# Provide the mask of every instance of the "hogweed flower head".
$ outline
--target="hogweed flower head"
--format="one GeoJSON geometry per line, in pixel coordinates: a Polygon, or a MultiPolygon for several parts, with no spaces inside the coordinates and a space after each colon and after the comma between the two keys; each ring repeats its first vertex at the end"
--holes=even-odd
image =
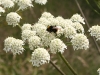
{"type": "Polygon", "coordinates": [[[5,8],[10,8],[14,6],[14,4],[12,0],[1,0],[1,5],[5,8]]]}
{"type": "Polygon", "coordinates": [[[7,20],[8,25],[13,25],[13,27],[17,25],[18,25],[19,21],[20,23],[21,16],[20,16],[15,12],[11,12],[9,13],[8,13],[6,17],[6,22],[7,20]]]}
{"type": "Polygon", "coordinates": [[[29,46],[30,50],[33,50],[39,46],[41,42],[41,39],[37,36],[33,36],[29,38],[28,41],[29,46]]]}
{"type": "Polygon", "coordinates": [[[79,14],[74,14],[71,18],[72,21],[75,22],[79,22],[83,24],[85,24],[84,20],[83,16],[82,18],[79,14]]]}
{"type": "Polygon", "coordinates": [[[42,45],[48,47],[52,39],[53,40],[55,37],[54,33],[50,33],[48,32],[46,33],[45,34],[45,35],[41,37],[41,39],[42,45]]]}
{"type": "Polygon", "coordinates": [[[0,7],[0,17],[2,12],[3,14],[5,12],[4,8],[0,7]]]}
{"type": "Polygon", "coordinates": [[[22,29],[21,27],[22,31],[25,30],[31,30],[32,27],[31,24],[25,23],[27,24],[23,24],[22,29]]]}
{"type": "Polygon", "coordinates": [[[77,34],[75,28],[71,26],[68,26],[64,28],[64,36],[68,38],[72,38],[77,34]]]}
{"type": "Polygon", "coordinates": [[[41,5],[45,5],[47,2],[47,0],[35,0],[35,2],[41,4],[41,5]]]}
{"type": "Polygon", "coordinates": [[[100,69],[99,67],[97,71],[99,74],[100,75],[100,69]]]}
{"type": "Polygon", "coordinates": [[[47,50],[43,48],[37,48],[37,50],[36,48],[32,54],[31,60],[29,61],[31,61],[33,66],[35,66],[39,67],[39,66],[44,64],[49,63],[50,59],[50,56],[47,50]]]}
{"type": "Polygon", "coordinates": [[[41,15],[42,19],[43,17],[48,19],[49,18],[53,18],[54,17],[51,13],[47,12],[42,13],[42,17],[41,15]]]}
{"type": "Polygon", "coordinates": [[[82,25],[82,24],[79,23],[79,22],[75,22],[71,25],[76,29],[77,33],[83,33],[84,35],[84,29],[82,25]]]}
{"type": "Polygon", "coordinates": [[[50,21],[48,20],[46,19],[48,18],[41,17],[38,22],[38,23],[46,26],[46,28],[49,24],[50,26],[50,21]]]}
{"type": "Polygon", "coordinates": [[[51,53],[56,54],[58,52],[63,53],[66,48],[67,50],[67,47],[60,39],[56,38],[52,40],[51,39],[50,47],[50,51],[51,53]]]}
{"type": "Polygon", "coordinates": [[[23,10],[27,8],[28,7],[33,7],[32,2],[31,0],[18,0],[18,3],[17,1],[19,8],[19,9],[23,10]]]}
{"type": "Polygon", "coordinates": [[[24,42],[32,36],[35,36],[36,35],[36,31],[27,30],[23,30],[25,31],[22,31],[22,37],[21,35],[23,42],[24,40],[24,42]]]}
{"type": "Polygon", "coordinates": [[[97,41],[100,40],[100,26],[96,25],[97,26],[93,26],[88,30],[90,33],[90,35],[95,37],[97,41]]]}
{"type": "Polygon", "coordinates": [[[36,24],[33,25],[32,30],[36,31],[36,34],[40,37],[44,36],[46,33],[46,26],[45,26],[41,24],[36,23],[36,24]]]}
{"type": "Polygon", "coordinates": [[[4,51],[7,51],[5,52],[11,51],[14,55],[18,54],[22,54],[24,50],[23,46],[24,44],[24,42],[22,40],[16,39],[12,37],[9,37],[5,39],[4,44],[4,51]]]}
{"type": "Polygon", "coordinates": [[[77,34],[72,38],[71,43],[72,41],[72,45],[74,49],[74,50],[85,49],[86,51],[89,47],[89,41],[85,35],[83,34],[77,34]]]}

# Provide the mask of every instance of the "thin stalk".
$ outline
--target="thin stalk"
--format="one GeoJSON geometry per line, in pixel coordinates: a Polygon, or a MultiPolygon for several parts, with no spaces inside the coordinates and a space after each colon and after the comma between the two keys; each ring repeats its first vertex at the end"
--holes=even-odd
{"type": "Polygon", "coordinates": [[[21,29],[22,29],[20,25],[17,26],[21,29]]]}
{"type": "Polygon", "coordinates": [[[60,52],[59,55],[62,59],[66,65],[72,72],[74,75],[78,75],[68,62],[60,52]]]}
{"type": "Polygon", "coordinates": [[[57,70],[58,70],[61,75],[65,75],[65,73],[59,68],[50,60],[50,62],[56,69],[57,70]]]}
{"type": "MultiPolygon", "coordinates": [[[[90,26],[82,10],[80,6],[80,5],[77,0],[75,0],[76,3],[81,13],[84,18],[85,21],[88,28],[89,30],[90,26]]],[[[100,51],[98,43],[97,43],[95,38],[93,36],[92,38],[94,43],[97,49],[99,54],[100,54],[100,51]]]]}

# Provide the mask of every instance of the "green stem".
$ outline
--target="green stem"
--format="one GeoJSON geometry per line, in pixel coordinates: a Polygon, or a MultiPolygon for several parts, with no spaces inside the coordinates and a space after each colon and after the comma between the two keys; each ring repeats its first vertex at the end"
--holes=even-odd
{"type": "Polygon", "coordinates": [[[60,56],[66,65],[72,72],[74,75],[78,75],[68,62],[60,52],[59,54],[60,56]]]}
{"type": "Polygon", "coordinates": [[[60,71],[58,72],[62,74],[60,75],[65,75],[63,71],[62,72],[60,68],[58,68],[50,59],[50,63],[56,68],[56,70],[60,71]]]}
{"type": "Polygon", "coordinates": [[[22,29],[20,25],[17,26],[21,29],[22,29]]]}

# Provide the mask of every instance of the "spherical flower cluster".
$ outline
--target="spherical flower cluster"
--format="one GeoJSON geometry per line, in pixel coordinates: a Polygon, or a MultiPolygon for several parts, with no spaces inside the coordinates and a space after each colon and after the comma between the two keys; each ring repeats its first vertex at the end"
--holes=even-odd
{"type": "Polygon", "coordinates": [[[50,21],[43,17],[41,17],[38,22],[38,23],[46,26],[46,28],[49,24],[50,26],[50,21]]]}
{"type": "Polygon", "coordinates": [[[64,28],[64,36],[68,38],[72,38],[76,35],[76,31],[74,27],[70,26],[66,26],[68,27],[64,28]]]}
{"type": "Polygon", "coordinates": [[[79,22],[83,24],[85,24],[84,19],[85,18],[83,18],[78,14],[74,14],[71,18],[72,21],[75,22],[79,22]]]}
{"type": "Polygon", "coordinates": [[[89,49],[89,41],[85,35],[81,34],[76,34],[72,39],[71,41],[73,46],[74,50],[85,49],[85,51],[88,47],[89,49]]]}
{"type": "Polygon", "coordinates": [[[27,8],[28,7],[33,7],[32,2],[31,0],[18,0],[18,3],[17,1],[19,8],[19,9],[23,10],[27,8]]]}
{"type": "Polygon", "coordinates": [[[41,15],[42,19],[43,17],[48,19],[49,18],[53,18],[54,17],[51,13],[47,12],[42,13],[42,17],[41,15]]]}
{"type": "Polygon", "coordinates": [[[34,48],[38,47],[40,45],[41,39],[37,36],[33,36],[29,38],[28,41],[29,46],[30,50],[34,50],[34,48]]]}
{"type": "Polygon", "coordinates": [[[12,0],[1,0],[1,5],[5,8],[10,8],[14,6],[14,4],[12,0]]]}
{"type": "Polygon", "coordinates": [[[35,0],[35,2],[41,4],[41,5],[45,5],[47,2],[47,0],[35,0]]]}
{"type": "Polygon", "coordinates": [[[37,48],[37,50],[36,48],[32,54],[32,56],[30,61],[31,61],[33,66],[35,66],[40,67],[38,66],[42,65],[46,63],[49,63],[50,60],[50,56],[47,50],[43,48],[37,48]]]}
{"type": "Polygon", "coordinates": [[[56,36],[52,33],[48,33],[50,32],[44,34],[46,35],[42,37],[41,38],[42,45],[48,47],[52,39],[53,40],[55,37],[56,36]]]}
{"type": "Polygon", "coordinates": [[[23,24],[22,28],[22,32],[24,30],[31,30],[32,27],[31,24],[26,23],[28,24],[23,24]]]}
{"type": "Polygon", "coordinates": [[[48,18],[48,21],[50,21],[50,24],[48,25],[55,26],[59,25],[59,21],[55,18],[48,18]]]}
{"type": "Polygon", "coordinates": [[[18,25],[19,21],[20,23],[21,16],[20,16],[15,12],[11,12],[9,13],[8,13],[6,17],[6,22],[7,20],[8,25],[13,25],[13,27],[17,25],[18,25]]]}
{"type": "Polygon", "coordinates": [[[9,37],[5,39],[4,44],[4,51],[9,52],[7,51],[11,51],[14,55],[18,54],[22,54],[23,50],[24,52],[23,44],[24,46],[24,42],[22,40],[16,39],[12,37],[9,37]]]}
{"type": "Polygon", "coordinates": [[[45,35],[46,33],[46,28],[47,30],[46,26],[45,26],[41,24],[36,23],[36,24],[33,25],[32,30],[36,31],[36,34],[41,37],[45,35]]]}
{"type": "Polygon", "coordinates": [[[99,74],[100,75],[100,67],[97,71],[99,74]]]}
{"type": "Polygon", "coordinates": [[[67,50],[67,47],[60,39],[56,38],[57,39],[53,39],[50,44],[50,52],[56,54],[58,52],[59,52],[63,53],[66,48],[67,50]]]}
{"type": "Polygon", "coordinates": [[[27,30],[23,30],[25,31],[22,31],[22,37],[21,35],[23,42],[24,40],[24,42],[32,36],[35,36],[36,35],[36,31],[27,30]]]}
{"type": "Polygon", "coordinates": [[[100,40],[100,26],[96,25],[98,26],[93,26],[88,30],[90,33],[90,35],[95,37],[97,41],[100,40]]]}
{"type": "Polygon", "coordinates": [[[59,16],[55,18],[57,19],[55,20],[58,20],[58,25],[62,27],[63,28],[67,27],[68,25],[68,23],[60,16],[59,16]]]}
{"type": "Polygon", "coordinates": [[[3,14],[5,11],[1,6],[0,9],[0,17],[2,12],[3,14]]]}
{"type": "Polygon", "coordinates": [[[84,33],[84,29],[82,25],[83,24],[78,23],[80,22],[76,22],[71,25],[76,29],[76,31],[79,33],[84,33]]]}

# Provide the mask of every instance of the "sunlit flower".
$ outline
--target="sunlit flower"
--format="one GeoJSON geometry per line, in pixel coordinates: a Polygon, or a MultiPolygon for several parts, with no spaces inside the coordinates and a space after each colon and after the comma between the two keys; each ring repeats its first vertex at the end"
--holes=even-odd
{"type": "Polygon", "coordinates": [[[53,18],[54,17],[51,13],[47,12],[42,13],[42,16],[40,17],[45,18],[49,19],[47,18],[53,18]]]}
{"type": "Polygon", "coordinates": [[[67,47],[60,39],[56,38],[57,39],[53,39],[50,44],[50,52],[56,54],[58,52],[59,52],[63,53],[66,48],[67,50],[67,47]]]}
{"type": "Polygon", "coordinates": [[[38,22],[39,23],[46,26],[46,27],[50,25],[50,21],[48,20],[46,19],[48,18],[42,17],[41,17],[38,22]]]}
{"type": "Polygon", "coordinates": [[[10,8],[14,6],[14,4],[12,0],[1,0],[1,5],[5,8],[10,8]]]}
{"type": "Polygon", "coordinates": [[[36,31],[36,34],[41,37],[45,35],[46,33],[46,28],[47,30],[46,26],[45,26],[41,24],[36,23],[36,24],[33,25],[32,30],[36,31]]]}
{"type": "Polygon", "coordinates": [[[45,35],[41,37],[41,39],[42,45],[48,47],[52,39],[53,40],[55,38],[55,34],[54,33],[50,33],[48,32],[46,33],[45,34],[45,35]]]}
{"type": "Polygon", "coordinates": [[[31,0],[18,0],[18,3],[17,1],[19,8],[19,9],[23,10],[27,8],[28,7],[33,7],[32,2],[31,0]]]}
{"type": "Polygon", "coordinates": [[[24,40],[24,42],[32,36],[35,36],[36,35],[36,31],[27,30],[23,30],[25,31],[22,31],[22,37],[21,35],[23,42],[24,40]]]}
{"type": "Polygon", "coordinates": [[[38,47],[40,45],[41,39],[37,36],[33,36],[29,38],[28,41],[29,46],[30,50],[34,50],[34,48],[38,47]]]}
{"type": "Polygon", "coordinates": [[[100,69],[99,67],[97,71],[99,74],[100,75],[100,69]]]}
{"type": "Polygon", "coordinates": [[[97,41],[100,40],[100,26],[96,25],[97,26],[93,26],[88,30],[90,33],[90,35],[95,37],[97,41]]]}
{"type": "Polygon", "coordinates": [[[72,38],[76,35],[76,31],[74,27],[70,26],[66,26],[68,27],[64,28],[64,36],[68,38],[72,38]]]}
{"type": "Polygon", "coordinates": [[[4,51],[9,52],[7,51],[11,51],[14,55],[18,54],[22,54],[23,50],[24,52],[23,44],[24,46],[24,42],[22,40],[16,39],[12,37],[9,37],[5,39],[4,44],[4,51]]]}
{"type": "Polygon", "coordinates": [[[85,24],[84,20],[83,16],[82,18],[79,14],[74,14],[71,18],[72,21],[75,22],[79,22],[83,24],[85,24]]]}
{"type": "Polygon", "coordinates": [[[0,17],[2,12],[3,14],[5,11],[1,6],[0,9],[0,17]]]}
{"type": "Polygon", "coordinates": [[[64,19],[63,17],[59,16],[55,18],[57,19],[55,20],[58,20],[58,25],[62,27],[63,28],[68,27],[66,26],[71,26],[72,25],[72,21],[69,19],[64,19]]]}
{"type": "Polygon", "coordinates": [[[41,4],[41,5],[45,5],[47,2],[47,0],[35,0],[35,2],[41,4]]]}
{"type": "Polygon", "coordinates": [[[85,35],[83,34],[76,34],[72,39],[71,41],[74,49],[75,50],[83,49],[86,50],[89,48],[89,41],[85,35]]]}
{"type": "Polygon", "coordinates": [[[19,21],[20,23],[21,16],[20,16],[15,12],[11,12],[9,13],[8,13],[6,17],[6,22],[7,20],[8,25],[13,25],[13,27],[17,25],[18,25],[19,21]]]}
{"type": "Polygon", "coordinates": [[[33,66],[35,66],[39,67],[39,66],[44,64],[49,63],[50,59],[50,56],[47,50],[43,48],[37,48],[37,50],[36,48],[32,54],[31,60],[29,61],[31,61],[33,66]]]}
{"type": "Polygon", "coordinates": [[[84,29],[82,25],[83,24],[78,23],[80,22],[76,22],[71,25],[76,29],[76,31],[79,33],[84,33],[84,29]]]}
{"type": "Polygon", "coordinates": [[[31,24],[25,23],[27,24],[23,24],[22,28],[22,32],[24,30],[31,30],[32,27],[31,24]]]}

